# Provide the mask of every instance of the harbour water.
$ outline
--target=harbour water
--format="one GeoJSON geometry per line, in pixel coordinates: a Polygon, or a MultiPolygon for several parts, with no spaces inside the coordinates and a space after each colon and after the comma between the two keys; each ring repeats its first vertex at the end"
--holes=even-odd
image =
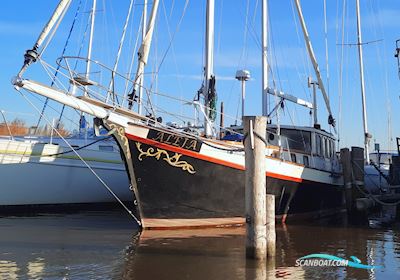
{"type": "Polygon", "coordinates": [[[67,214],[8,217],[0,217],[0,279],[400,279],[400,244],[399,225],[395,225],[388,229],[372,229],[362,226],[347,225],[342,221],[322,221],[317,224],[277,226],[277,258],[273,261],[261,263],[245,259],[245,232],[243,228],[173,231],[148,231],[139,236],[138,231],[133,222],[126,213],[117,211],[87,212],[67,214]],[[312,253],[322,253],[334,255],[346,259],[355,256],[364,264],[382,266],[375,269],[365,269],[346,267],[306,267],[296,266],[296,259],[312,253]]]}

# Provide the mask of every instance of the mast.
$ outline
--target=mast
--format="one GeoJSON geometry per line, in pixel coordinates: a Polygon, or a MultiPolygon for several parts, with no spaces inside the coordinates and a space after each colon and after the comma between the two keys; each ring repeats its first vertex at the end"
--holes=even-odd
{"type": "MultiPolygon", "coordinates": [[[[88,96],[88,86],[90,83],[90,78],[89,80],[90,74],[91,58],[92,52],[92,48],[94,31],[95,15],[97,0],[93,0],[92,8],[91,13],[91,22],[89,38],[88,47],[87,61],[86,65],[85,78],[84,78],[87,85],[85,85],[84,90],[84,96],[88,96]]],[[[79,133],[82,133],[82,129],[85,135],[85,140],[87,137],[87,125],[85,119],[85,113],[81,111],[80,118],[79,133]],[[84,124],[84,127],[81,125],[84,124]]]]}
{"type": "Polygon", "coordinates": [[[318,82],[312,80],[310,76],[308,79],[308,85],[309,89],[311,86],[313,89],[313,114],[314,124],[314,128],[318,128],[319,127],[318,123],[317,108],[317,102],[316,87],[318,86],[318,82]]]}
{"type": "Polygon", "coordinates": [[[369,158],[369,142],[370,136],[368,132],[367,120],[366,107],[365,88],[363,58],[362,41],[361,26],[360,11],[359,0],[356,0],[357,25],[357,41],[359,57],[360,77],[361,88],[362,102],[362,111],[363,121],[364,133],[365,159],[367,163],[368,165],[370,161],[369,158]]]}
{"type": "Polygon", "coordinates": [[[109,101],[109,97],[112,96],[112,103],[114,104],[116,97],[114,90],[114,84],[115,74],[117,70],[124,42],[127,28],[129,23],[130,16],[133,8],[134,0],[130,0],[130,3],[124,25],[122,34],[120,40],[117,54],[116,58],[112,72],[107,94],[106,103],[109,101]]]}
{"type": "Polygon", "coordinates": [[[211,111],[210,109],[214,109],[211,103],[215,100],[215,81],[213,61],[214,61],[214,0],[207,0],[206,15],[206,33],[205,48],[206,52],[205,59],[205,72],[203,92],[205,104],[205,137],[212,137],[213,133],[213,125],[214,121],[212,116],[215,116],[215,111],[211,111]]]}
{"type": "Polygon", "coordinates": [[[30,64],[36,61],[39,56],[38,50],[41,46],[50,33],[53,28],[57,28],[57,22],[60,20],[70,4],[71,0],[61,0],[56,8],[53,13],[51,17],[39,36],[32,49],[31,50],[27,50],[24,56],[25,60],[24,59],[24,64],[17,76],[20,78],[30,64]]]}
{"type": "Polygon", "coordinates": [[[261,26],[262,34],[262,115],[264,116],[268,116],[268,108],[269,104],[268,99],[268,70],[267,49],[267,45],[268,17],[267,19],[268,13],[268,5],[267,0],[263,0],[262,3],[262,28],[261,26]]]}
{"type": "MultiPolygon", "coordinates": [[[[91,13],[91,24],[89,38],[88,49],[87,60],[85,77],[87,81],[89,81],[91,61],[92,49],[93,40],[94,32],[95,15],[97,0],[93,0],[93,3],[91,13]]],[[[87,95],[87,91],[86,89],[84,94],[87,95]]]]}
{"type": "Polygon", "coordinates": [[[396,41],[396,46],[394,58],[395,56],[397,60],[398,71],[398,75],[400,79],[400,39],[399,39],[397,40],[396,41]]]}
{"type": "MultiPolygon", "coordinates": [[[[155,23],[156,18],[159,4],[159,0],[154,0],[148,24],[146,29],[145,36],[139,49],[138,54],[138,64],[135,78],[134,83],[134,88],[133,92],[128,96],[132,100],[134,99],[137,91],[140,86],[140,79],[143,79],[144,68],[147,63],[151,44],[155,23]]],[[[141,104],[142,100],[137,100],[141,104]]],[[[133,106],[129,105],[129,109],[133,106]]]]}
{"type": "Polygon", "coordinates": [[[334,120],[330,106],[329,99],[325,89],[324,84],[322,80],[319,68],[312,46],[307,29],[300,4],[300,0],[294,0],[300,21],[305,41],[308,53],[310,57],[317,79],[318,85],[323,95],[327,110],[328,110],[329,115],[328,120],[328,122],[334,129],[336,133],[335,124],[335,120],[334,120]]]}
{"type": "MultiPolygon", "coordinates": [[[[142,23],[142,41],[144,41],[146,35],[146,31],[147,13],[147,0],[144,0],[142,23]]],[[[140,78],[139,83],[139,92],[138,113],[141,114],[142,114],[142,106],[143,92],[144,78],[143,74],[140,78]]]]}

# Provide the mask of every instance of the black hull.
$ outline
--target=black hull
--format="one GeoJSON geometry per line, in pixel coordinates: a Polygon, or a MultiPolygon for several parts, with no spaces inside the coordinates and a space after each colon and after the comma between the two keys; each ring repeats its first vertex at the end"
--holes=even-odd
{"type": "MultiPolygon", "coordinates": [[[[160,149],[152,145],[142,143],[129,139],[129,146],[139,194],[138,200],[142,209],[142,218],[190,218],[245,217],[245,171],[239,169],[185,155],[179,157],[180,164],[176,166],[171,165],[167,159],[173,157],[176,153],[163,148],[164,152],[156,154],[160,149]],[[188,170],[184,170],[184,163],[189,164],[193,169],[187,166],[188,170]]],[[[276,195],[276,215],[283,215],[321,213],[330,210],[336,211],[343,208],[343,187],[304,181],[296,182],[267,176],[267,192],[276,195]]]]}

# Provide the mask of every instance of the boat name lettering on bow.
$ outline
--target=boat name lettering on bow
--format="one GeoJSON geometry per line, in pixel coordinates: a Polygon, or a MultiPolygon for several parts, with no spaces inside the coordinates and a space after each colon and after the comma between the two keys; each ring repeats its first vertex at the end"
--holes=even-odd
{"type": "Polygon", "coordinates": [[[161,143],[167,144],[185,149],[194,151],[198,152],[200,151],[201,143],[195,139],[185,137],[154,130],[150,130],[147,138],[161,143]]]}

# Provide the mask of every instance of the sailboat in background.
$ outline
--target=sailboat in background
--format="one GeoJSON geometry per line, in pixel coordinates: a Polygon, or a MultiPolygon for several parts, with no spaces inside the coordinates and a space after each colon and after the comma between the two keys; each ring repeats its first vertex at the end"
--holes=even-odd
{"type": "Polygon", "coordinates": [[[118,147],[112,139],[101,137],[90,136],[86,139],[70,137],[66,139],[69,145],[61,137],[12,137],[0,136],[0,174],[2,178],[0,203],[2,210],[23,211],[34,209],[38,211],[44,210],[49,211],[58,210],[62,208],[88,208],[109,206],[110,203],[115,204],[116,200],[110,192],[111,191],[123,201],[133,201],[133,195],[129,187],[129,183],[124,164],[121,158],[118,147]],[[97,176],[101,178],[111,190],[105,188],[97,176]],[[81,161],[80,156],[90,166],[91,170],[81,161]],[[71,147],[79,151],[80,158],[74,152],[71,147]]]}
{"type": "MultiPolygon", "coordinates": [[[[96,125],[107,129],[115,138],[121,149],[137,204],[137,212],[141,219],[148,218],[175,218],[188,219],[232,217],[243,217],[245,208],[244,189],[244,149],[241,143],[217,139],[214,120],[216,115],[216,78],[213,71],[214,17],[214,0],[207,0],[205,62],[204,80],[197,99],[192,103],[204,117],[203,131],[199,133],[199,126],[178,127],[164,124],[157,116],[157,109],[150,102],[149,115],[145,116],[131,110],[133,104],[137,101],[136,94],[137,89],[142,86],[139,81],[148,60],[159,0],[154,0],[144,39],[139,50],[136,75],[132,78],[117,72],[115,68],[108,67],[96,61],[83,58],[66,56],[59,58],[57,62],[66,82],[73,84],[70,91],[61,88],[51,87],[23,77],[24,72],[34,62],[41,59],[40,55],[43,42],[47,39],[61,19],[60,15],[65,13],[70,1],[62,0],[31,50],[26,51],[24,64],[13,83],[17,90],[25,90],[42,95],[83,112],[94,116],[96,125]],[[102,81],[109,79],[113,87],[102,85],[101,80],[84,80],[78,71],[71,70],[70,64],[90,61],[97,71],[102,71],[102,81]],[[118,93],[119,88],[132,88],[131,94],[118,93]]],[[[344,192],[341,168],[335,152],[333,135],[317,127],[304,127],[282,126],[271,126],[265,136],[268,142],[265,151],[267,192],[276,195],[276,213],[284,221],[287,217],[299,215],[318,216],[342,211],[344,192]]],[[[263,0],[262,16],[263,45],[262,49],[263,83],[262,95],[272,94],[280,100],[287,100],[305,104],[302,100],[269,88],[266,80],[268,67],[266,57],[267,0],[263,0]]],[[[239,129],[223,128],[233,133],[240,133],[239,129]]],[[[149,89],[143,88],[146,94],[150,93],[149,89]]],[[[305,105],[312,108],[312,103],[305,105]]]]}
{"type": "Polygon", "coordinates": [[[386,193],[390,191],[389,186],[389,169],[391,161],[391,153],[381,154],[380,155],[379,148],[376,149],[378,153],[370,153],[370,149],[369,147],[372,136],[368,130],[368,122],[366,104],[365,81],[364,74],[363,51],[363,47],[361,25],[360,4],[359,0],[356,0],[357,37],[357,43],[359,64],[360,80],[360,87],[362,106],[362,116],[364,135],[364,156],[365,160],[364,171],[364,186],[368,193],[386,193]]]}
{"type": "MultiPolygon", "coordinates": [[[[88,124],[84,115],[81,115],[79,123],[79,131],[70,136],[64,138],[56,133],[58,126],[53,123],[50,136],[38,136],[37,132],[49,100],[46,99],[38,121],[31,134],[26,136],[15,136],[8,128],[9,135],[0,136],[0,175],[3,179],[1,186],[0,208],[4,211],[44,211],[53,211],[62,208],[100,208],[108,207],[117,202],[116,198],[128,202],[132,202],[134,197],[129,185],[124,163],[121,158],[119,147],[110,136],[96,136],[93,130],[88,129],[88,124]]],[[[96,6],[96,0],[94,0],[90,15],[91,21],[91,28],[88,52],[90,58],[96,6]]],[[[56,70],[52,82],[52,87],[58,74],[56,70]]],[[[9,128],[7,121],[2,111],[5,126],[9,128]]],[[[69,36],[63,50],[63,55],[68,45],[69,36]]],[[[60,114],[58,124],[64,111],[64,107],[60,114]]],[[[85,70],[90,71],[90,63],[85,70]]],[[[70,28],[72,33],[74,25],[70,28]]]]}

